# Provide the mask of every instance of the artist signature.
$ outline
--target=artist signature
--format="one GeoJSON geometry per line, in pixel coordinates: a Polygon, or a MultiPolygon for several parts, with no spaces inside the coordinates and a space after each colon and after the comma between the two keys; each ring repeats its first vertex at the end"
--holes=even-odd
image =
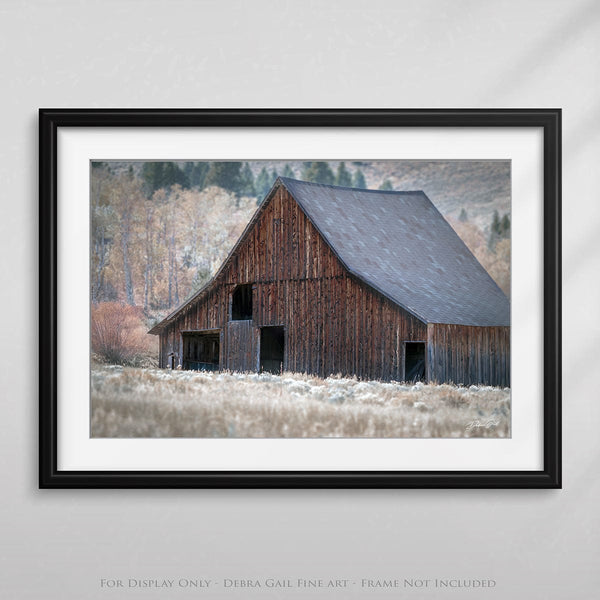
{"type": "Polygon", "coordinates": [[[473,429],[480,428],[491,429],[497,427],[501,421],[492,418],[482,421],[478,420],[474,420],[468,423],[465,427],[465,431],[470,431],[473,429]]]}

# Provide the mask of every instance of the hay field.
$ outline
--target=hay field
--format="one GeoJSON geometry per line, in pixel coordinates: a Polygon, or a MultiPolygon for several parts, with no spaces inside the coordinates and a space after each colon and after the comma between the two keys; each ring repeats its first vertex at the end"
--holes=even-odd
{"type": "Polygon", "coordinates": [[[91,379],[91,421],[92,437],[253,437],[286,438],[319,437],[510,437],[510,390],[488,387],[386,383],[336,377],[325,379],[299,374],[212,373],[93,365],[91,379]]]}

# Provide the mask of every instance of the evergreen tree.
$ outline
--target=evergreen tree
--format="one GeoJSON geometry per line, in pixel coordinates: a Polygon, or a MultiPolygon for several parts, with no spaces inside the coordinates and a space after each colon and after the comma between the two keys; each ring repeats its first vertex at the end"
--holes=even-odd
{"type": "Polygon", "coordinates": [[[277,172],[274,168],[271,173],[271,180],[273,183],[277,180],[278,176],[277,172]]]}
{"type": "Polygon", "coordinates": [[[142,168],[141,175],[143,182],[144,191],[147,197],[151,197],[155,191],[162,188],[164,163],[158,162],[145,162],[142,168]]]}
{"type": "Polygon", "coordinates": [[[499,239],[501,238],[501,224],[498,212],[496,209],[493,214],[492,222],[490,228],[490,234],[488,244],[488,248],[493,252],[499,239]]]}
{"type": "Polygon", "coordinates": [[[170,188],[173,185],[178,184],[184,187],[189,187],[189,182],[185,174],[175,162],[147,162],[143,165],[141,174],[144,190],[148,198],[157,190],[170,188]]]}
{"type": "Polygon", "coordinates": [[[493,214],[493,216],[491,228],[492,233],[498,235],[501,233],[501,228],[499,214],[497,210],[495,210],[493,214]]]}
{"type": "Polygon", "coordinates": [[[304,171],[303,179],[316,183],[331,185],[335,184],[335,177],[333,172],[328,163],[323,161],[317,161],[311,163],[309,168],[304,171]]]}
{"type": "Polygon", "coordinates": [[[506,213],[503,217],[500,223],[500,225],[501,237],[506,238],[510,237],[510,230],[511,228],[510,217],[508,213],[506,213]]]}
{"type": "Polygon", "coordinates": [[[189,182],[185,174],[177,164],[173,162],[165,162],[163,168],[163,174],[162,187],[169,188],[173,185],[179,185],[184,188],[189,187],[189,182]]]}
{"type": "Polygon", "coordinates": [[[352,187],[352,178],[351,174],[346,167],[344,162],[340,162],[337,169],[336,178],[336,185],[346,187],[352,187]]]}
{"type": "Polygon", "coordinates": [[[256,178],[255,185],[256,192],[257,198],[257,204],[261,204],[260,203],[269,191],[271,187],[273,182],[265,167],[263,167],[256,178]]]}
{"type": "Polygon", "coordinates": [[[497,209],[494,213],[490,229],[490,235],[488,243],[488,246],[491,251],[495,251],[496,245],[500,240],[509,238],[511,226],[510,219],[510,215],[507,213],[500,219],[497,209]]]}
{"type": "Polygon", "coordinates": [[[206,176],[205,186],[217,186],[229,191],[234,192],[235,194],[239,193],[241,186],[241,172],[242,162],[211,162],[210,167],[206,176]]]}
{"type": "Polygon", "coordinates": [[[464,207],[461,210],[459,217],[459,221],[463,222],[467,222],[468,221],[468,217],[467,212],[464,207]]]}
{"type": "Polygon", "coordinates": [[[243,167],[241,171],[241,177],[240,194],[243,196],[255,196],[256,194],[255,184],[254,180],[254,176],[248,162],[245,162],[243,167]]]}
{"type": "Polygon", "coordinates": [[[189,182],[190,180],[190,185],[194,185],[191,183],[192,177],[192,175],[195,163],[189,161],[185,163],[183,170],[185,175],[188,179],[189,182]]]}
{"type": "Polygon", "coordinates": [[[199,189],[200,190],[204,189],[206,177],[210,166],[209,162],[203,161],[201,162],[187,162],[184,169],[184,172],[188,180],[190,187],[199,189]]]}
{"type": "Polygon", "coordinates": [[[353,187],[363,189],[367,189],[367,185],[366,180],[363,173],[360,168],[354,172],[353,181],[353,187]]]}
{"type": "Polygon", "coordinates": [[[392,184],[390,180],[389,179],[385,179],[381,185],[379,186],[379,190],[387,191],[391,191],[394,189],[392,184]]]}
{"type": "Polygon", "coordinates": [[[286,163],[284,167],[282,176],[284,177],[291,178],[295,178],[295,174],[293,170],[290,166],[290,165],[286,163]]]}

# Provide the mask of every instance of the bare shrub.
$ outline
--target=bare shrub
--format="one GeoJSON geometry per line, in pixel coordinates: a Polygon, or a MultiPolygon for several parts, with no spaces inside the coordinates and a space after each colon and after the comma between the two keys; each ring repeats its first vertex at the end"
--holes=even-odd
{"type": "Polygon", "coordinates": [[[101,359],[108,363],[133,365],[144,364],[143,359],[152,355],[152,341],[148,339],[142,313],[140,308],[117,302],[104,302],[92,304],[91,317],[91,335],[92,351],[101,359]]]}

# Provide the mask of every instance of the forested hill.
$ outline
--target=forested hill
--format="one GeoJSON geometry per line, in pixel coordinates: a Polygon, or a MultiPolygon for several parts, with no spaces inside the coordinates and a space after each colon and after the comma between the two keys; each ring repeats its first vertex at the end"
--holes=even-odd
{"type": "Polygon", "coordinates": [[[151,322],[167,314],[206,282],[225,258],[278,175],[322,183],[374,189],[423,190],[452,225],[484,266],[508,295],[510,276],[510,163],[506,161],[487,162],[465,161],[382,161],[318,162],[296,161],[204,162],[93,162],[91,172],[91,295],[93,303],[116,301],[140,307],[151,322]]]}
{"type": "MultiPolygon", "coordinates": [[[[253,179],[245,188],[237,181],[236,166],[231,178],[233,191],[262,199],[278,175],[330,184],[380,189],[387,186],[395,190],[423,190],[444,216],[458,218],[464,208],[470,220],[485,232],[489,232],[495,210],[501,215],[510,214],[511,196],[511,182],[510,161],[423,161],[419,160],[345,161],[340,174],[340,161],[313,163],[302,161],[265,161],[247,162],[253,179]],[[326,165],[322,168],[314,167],[313,164],[326,165]]],[[[211,184],[212,174],[206,182],[211,163],[207,162],[178,161],[171,163],[150,163],[177,166],[183,176],[179,178],[167,173],[166,182],[171,181],[193,187],[203,187],[211,184]]],[[[125,172],[131,167],[137,176],[141,176],[146,162],[111,162],[110,167],[114,174],[125,172]]],[[[241,165],[239,176],[244,176],[245,163],[228,163],[232,165],[241,165]]],[[[232,174],[225,172],[224,179],[232,174]]]]}

